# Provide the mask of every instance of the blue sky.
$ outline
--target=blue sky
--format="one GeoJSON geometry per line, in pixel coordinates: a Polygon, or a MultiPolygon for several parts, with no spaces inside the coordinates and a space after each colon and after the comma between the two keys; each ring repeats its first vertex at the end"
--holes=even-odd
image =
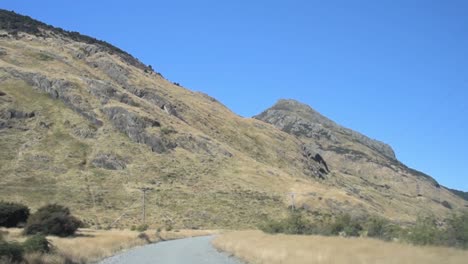
{"type": "Polygon", "coordinates": [[[341,1],[238,1],[141,1],[75,1],[51,0],[33,1],[1,0],[0,7],[33,17],[52,25],[79,32],[107,41],[127,51],[171,80],[193,90],[203,91],[218,99],[239,115],[250,117],[273,105],[279,98],[293,98],[308,104],[323,114],[343,125],[390,144],[401,161],[436,178],[441,183],[449,187],[468,191],[468,106],[468,1],[423,0],[341,1]]]}

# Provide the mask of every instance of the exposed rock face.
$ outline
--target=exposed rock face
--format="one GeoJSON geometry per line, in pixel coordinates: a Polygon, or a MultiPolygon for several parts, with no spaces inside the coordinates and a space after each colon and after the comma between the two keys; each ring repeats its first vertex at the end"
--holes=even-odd
{"type": "Polygon", "coordinates": [[[274,125],[285,132],[301,137],[305,137],[320,140],[327,140],[334,144],[343,142],[342,136],[347,136],[351,139],[374,150],[388,158],[396,159],[394,152],[390,146],[379,141],[371,139],[359,133],[341,126],[330,120],[306,105],[294,100],[279,100],[275,105],[262,113],[254,117],[258,119],[274,125]]]}
{"type": "Polygon", "coordinates": [[[308,175],[317,177],[321,179],[326,179],[327,175],[330,171],[327,164],[320,154],[318,153],[316,148],[311,144],[303,144],[302,147],[302,154],[304,158],[305,172],[308,175]]]}

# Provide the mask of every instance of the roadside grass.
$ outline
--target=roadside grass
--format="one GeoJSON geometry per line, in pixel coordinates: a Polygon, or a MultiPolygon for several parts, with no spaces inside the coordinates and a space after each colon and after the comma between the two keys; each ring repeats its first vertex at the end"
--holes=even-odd
{"type": "MultiPolygon", "coordinates": [[[[94,263],[128,249],[150,243],[155,243],[164,240],[170,240],[198,236],[208,235],[217,233],[217,231],[209,230],[186,230],[162,231],[148,230],[144,232],[147,236],[142,236],[140,232],[127,230],[104,230],[80,229],[74,237],[66,237],[64,238],[52,236],[47,237],[55,249],[53,254],[43,254],[33,253],[25,255],[25,260],[29,263],[41,263],[45,264],[66,263],[94,263]]],[[[16,241],[21,242],[27,238],[22,235],[22,229],[16,228],[2,228],[1,230],[4,234],[4,239],[8,241],[16,241]]]]}
{"type": "Polygon", "coordinates": [[[337,237],[289,235],[277,234],[273,235],[264,233],[260,231],[237,231],[222,234],[215,238],[213,242],[214,246],[220,250],[225,251],[249,263],[260,264],[292,263],[296,264],[309,263],[329,264],[354,263],[369,264],[373,263],[386,264],[433,264],[444,263],[451,264],[466,263],[468,256],[468,251],[450,248],[427,246],[422,247],[401,243],[386,242],[368,238],[349,238],[337,237]]]}

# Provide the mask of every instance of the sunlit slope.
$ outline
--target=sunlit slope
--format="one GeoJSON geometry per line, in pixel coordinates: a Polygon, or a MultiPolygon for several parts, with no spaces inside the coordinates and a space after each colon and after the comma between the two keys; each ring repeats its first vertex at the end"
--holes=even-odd
{"type": "MultiPolygon", "coordinates": [[[[432,196],[417,196],[411,186],[418,178],[411,174],[396,173],[390,174],[384,167],[375,178],[371,165],[348,161],[346,154],[331,156],[323,153],[327,165],[311,156],[304,140],[259,120],[239,117],[214,99],[202,93],[194,92],[169,82],[160,75],[128,54],[106,43],[75,33],[66,32],[9,12],[1,11],[0,57],[0,199],[23,202],[35,208],[46,203],[54,202],[68,205],[89,224],[105,226],[119,219],[114,225],[128,225],[140,223],[142,217],[141,188],[151,188],[146,194],[146,221],[153,225],[192,228],[221,227],[252,227],[267,217],[277,218],[283,216],[291,202],[289,193],[294,192],[296,205],[305,208],[312,215],[334,214],[343,212],[383,214],[396,220],[411,221],[419,211],[432,212],[441,217],[464,207],[463,201],[441,188],[439,198],[448,202],[453,209],[445,207],[432,196]],[[362,171],[364,180],[357,176],[348,177],[339,166],[362,171]],[[381,178],[386,176],[384,184],[396,184],[388,190],[381,190],[381,178]],[[358,194],[350,188],[360,189],[358,194]]],[[[421,181],[421,187],[430,186],[430,181],[421,181]]]]}

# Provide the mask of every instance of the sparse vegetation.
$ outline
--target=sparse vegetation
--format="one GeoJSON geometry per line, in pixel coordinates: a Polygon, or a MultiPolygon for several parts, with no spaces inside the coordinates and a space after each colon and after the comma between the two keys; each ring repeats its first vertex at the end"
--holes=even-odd
{"type": "Polygon", "coordinates": [[[28,207],[22,204],[0,201],[0,226],[7,227],[16,227],[26,222],[29,216],[30,212],[28,207]]]}
{"type": "Polygon", "coordinates": [[[304,217],[301,211],[296,211],[289,214],[287,218],[279,221],[269,220],[264,224],[259,226],[262,231],[273,234],[275,233],[294,234],[309,235],[313,234],[320,235],[331,235],[354,236],[358,236],[363,229],[360,223],[349,215],[345,214],[337,217],[331,222],[315,223],[304,217]]]}
{"type": "Polygon", "coordinates": [[[397,225],[383,218],[375,216],[363,217],[360,219],[355,219],[346,214],[338,216],[332,221],[326,221],[319,223],[315,223],[304,217],[300,210],[292,213],[286,218],[279,221],[269,220],[259,227],[262,231],[272,234],[280,233],[287,234],[312,235],[337,235],[349,237],[366,236],[388,241],[395,239],[403,240],[416,245],[431,245],[468,248],[468,211],[460,215],[452,215],[446,222],[444,226],[439,226],[435,218],[431,217],[419,217],[414,226],[404,229],[397,225]]]}
{"type": "Polygon", "coordinates": [[[41,208],[29,218],[24,230],[25,234],[29,235],[41,233],[47,235],[54,235],[64,237],[73,235],[78,228],[80,227],[81,223],[76,217],[72,216],[69,209],[63,206],[55,204],[50,204],[52,205],[47,205],[41,208]]]}

